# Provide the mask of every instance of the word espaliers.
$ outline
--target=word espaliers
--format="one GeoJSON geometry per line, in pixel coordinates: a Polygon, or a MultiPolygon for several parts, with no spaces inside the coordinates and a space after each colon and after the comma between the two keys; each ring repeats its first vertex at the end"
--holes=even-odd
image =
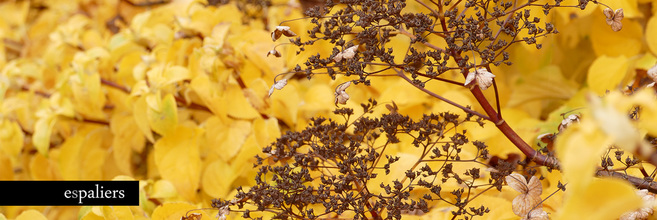
{"type": "Polygon", "coordinates": [[[68,199],[79,199],[79,204],[83,204],[81,199],[121,199],[125,197],[125,193],[124,190],[103,190],[104,187],[97,184],[95,184],[95,190],[92,189],[88,190],[66,190],[63,195],[68,199]]]}

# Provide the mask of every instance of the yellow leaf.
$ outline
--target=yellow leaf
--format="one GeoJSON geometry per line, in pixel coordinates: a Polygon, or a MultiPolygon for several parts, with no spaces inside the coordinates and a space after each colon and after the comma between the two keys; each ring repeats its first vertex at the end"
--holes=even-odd
{"type": "Polygon", "coordinates": [[[76,109],[79,113],[95,119],[101,119],[105,118],[103,111],[106,99],[105,95],[101,88],[100,75],[97,73],[93,74],[81,73],[82,74],[71,75],[70,80],[72,83],[72,87],[76,109]]]}
{"type": "Polygon", "coordinates": [[[201,219],[204,220],[208,220],[213,219],[203,210],[194,210],[198,208],[188,203],[177,202],[179,203],[166,203],[158,207],[154,210],[152,215],[152,219],[167,220],[179,220],[187,214],[192,213],[197,213],[202,214],[201,219]]]}
{"type": "MultiPolygon", "coordinates": [[[[240,182],[239,185],[251,185],[255,184],[252,177],[256,175],[257,169],[253,169],[253,164],[256,162],[255,155],[262,153],[262,147],[257,143],[256,138],[256,134],[252,133],[247,138],[241,148],[239,152],[230,162],[230,173],[234,173],[235,177],[243,177],[248,181],[252,181],[247,183],[240,182]]],[[[233,180],[229,181],[233,183],[233,180]]],[[[254,130],[258,128],[254,128],[254,130]]]]}
{"type": "Polygon", "coordinates": [[[19,125],[15,121],[5,120],[0,119],[0,143],[2,143],[0,150],[5,152],[9,157],[17,158],[23,148],[24,138],[24,134],[19,125]]]}
{"type": "Polygon", "coordinates": [[[657,54],[657,14],[654,14],[648,21],[646,25],[645,35],[646,43],[653,54],[657,54]]]}
{"type": "Polygon", "coordinates": [[[32,209],[24,211],[19,215],[17,216],[15,220],[47,220],[47,218],[40,212],[36,210],[32,209]]]}
{"type": "MultiPolygon", "coordinates": [[[[635,128],[625,112],[626,111],[619,111],[612,106],[614,103],[605,103],[603,104],[601,99],[595,95],[591,94],[588,98],[590,103],[589,107],[591,111],[592,118],[597,122],[598,128],[602,130],[605,134],[611,138],[614,144],[630,152],[635,152],[636,148],[642,145],[643,138],[639,131],[635,128]]],[[[620,92],[614,91],[611,96],[621,96],[620,92]]]]}
{"type": "Polygon", "coordinates": [[[132,211],[131,211],[129,206],[103,206],[102,209],[105,220],[121,220],[125,219],[127,220],[134,219],[132,211]]]}
{"type": "Polygon", "coordinates": [[[237,154],[249,133],[251,133],[251,123],[243,120],[233,120],[223,121],[216,116],[208,119],[205,126],[206,132],[206,144],[212,149],[213,153],[217,154],[223,161],[228,162],[231,158],[237,154]]]}
{"type": "Polygon", "coordinates": [[[600,12],[593,13],[593,20],[590,29],[591,46],[594,48],[595,54],[599,57],[603,55],[614,57],[623,55],[627,57],[633,56],[639,53],[642,47],[643,29],[639,23],[631,19],[626,18],[622,20],[623,27],[621,31],[614,32],[610,26],[606,23],[604,15],[600,12]]]}
{"type": "Polygon", "coordinates": [[[205,192],[212,197],[217,198],[223,198],[232,190],[230,186],[237,176],[235,172],[232,170],[230,165],[225,162],[221,160],[215,160],[206,167],[203,175],[202,184],[205,192]]]}
{"type": "MultiPolygon", "coordinates": [[[[634,210],[640,208],[642,204],[641,198],[637,196],[635,192],[636,188],[623,180],[615,179],[595,179],[588,185],[580,190],[574,190],[567,187],[566,194],[566,200],[563,205],[561,210],[557,214],[559,219],[617,219],[625,212],[634,210]]],[[[580,176],[589,175],[587,174],[577,174],[580,176]]]]}
{"type": "Polygon", "coordinates": [[[213,49],[214,51],[218,51],[222,48],[231,23],[229,22],[225,22],[227,23],[220,23],[213,27],[212,30],[211,36],[207,37],[204,38],[203,46],[206,47],[213,49]]]}
{"type": "Polygon", "coordinates": [[[271,118],[269,119],[257,119],[252,123],[254,124],[253,129],[257,143],[262,149],[274,141],[281,136],[281,133],[277,118],[271,118]]]}
{"type": "Polygon", "coordinates": [[[168,94],[160,101],[159,111],[148,107],[147,114],[148,118],[151,128],[160,135],[165,136],[170,134],[175,131],[178,123],[178,112],[177,105],[175,99],[172,94],[168,94]]]}
{"type": "Polygon", "coordinates": [[[0,152],[0,180],[6,181],[7,180],[14,180],[14,167],[12,164],[11,158],[6,154],[2,152],[0,152]]]}
{"type": "Polygon", "coordinates": [[[218,84],[211,84],[209,77],[205,74],[200,74],[193,79],[190,85],[194,92],[199,96],[202,101],[214,114],[223,119],[227,119],[227,112],[229,108],[224,108],[225,102],[225,96],[221,96],[221,92],[218,84]]]}
{"type": "Polygon", "coordinates": [[[119,114],[114,114],[110,122],[110,128],[113,134],[112,149],[112,153],[117,166],[119,170],[128,175],[132,175],[132,169],[131,164],[133,150],[140,153],[145,146],[145,137],[139,134],[139,129],[133,116],[131,115],[117,113],[119,114]]]}
{"type": "Polygon", "coordinates": [[[414,87],[405,81],[399,80],[394,82],[382,92],[381,96],[376,101],[383,102],[388,102],[393,99],[398,106],[400,114],[407,114],[412,117],[420,117],[425,111],[423,103],[427,101],[427,95],[414,87]]]}
{"type": "Polygon", "coordinates": [[[91,206],[84,206],[79,210],[78,215],[78,219],[83,220],[104,220],[105,218],[96,214],[96,213],[92,211],[93,207],[91,206]]]}
{"type": "Polygon", "coordinates": [[[56,180],[61,179],[58,174],[54,167],[55,167],[55,163],[51,161],[51,160],[40,154],[36,154],[35,156],[31,158],[29,165],[30,175],[32,180],[56,180]]]}
{"type": "Polygon", "coordinates": [[[105,157],[106,151],[102,149],[101,144],[109,142],[109,138],[111,134],[108,128],[91,125],[85,125],[78,130],[74,135],[66,139],[66,140],[60,147],[61,151],[59,157],[57,159],[63,178],[69,180],[93,180],[102,179],[102,174],[100,171],[105,161],[105,157]]]}
{"type": "Polygon", "coordinates": [[[175,187],[172,182],[171,182],[167,180],[158,180],[153,184],[150,194],[149,192],[150,197],[155,198],[170,198],[174,197],[178,194],[175,187]]]}
{"type": "Polygon", "coordinates": [[[593,62],[589,68],[587,78],[587,83],[590,89],[600,95],[604,94],[608,90],[610,91],[618,88],[621,82],[625,76],[628,70],[628,60],[625,56],[613,57],[609,57],[604,55],[599,57],[593,62]]]}
{"type": "Polygon", "coordinates": [[[155,163],[163,179],[170,181],[174,184],[180,195],[188,201],[195,201],[196,197],[196,192],[200,179],[201,165],[198,141],[204,130],[197,128],[190,128],[183,126],[177,126],[176,130],[167,136],[164,136],[154,144],[155,163]]]}
{"type": "Polygon", "coordinates": [[[50,140],[53,128],[57,121],[55,116],[51,114],[45,113],[44,117],[41,117],[37,120],[32,138],[33,144],[39,153],[45,156],[48,156],[48,150],[50,146],[50,140]]]}
{"type": "Polygon", "coordinates": [[[149,108],[148,107],[145,96],[141,96],[135,100],[133,110],[133,116],[138,127],[144,135],[151,143],[155,142],[150,126],[148,114],[147,112],[149,108]]]}
{"type": "MultiPolygon", "coordinates": [[[[535,72],[531,75],[523,78],[523,82],[514,89],[510,99],[508,105],[515,106],[521,105],[528,102],[537,101],[560,100],[564,100],[568,99],[576,93],[578,88],[577,84],[564,78],[559,67],[553,65],[549,65],[535,72]]],[[[536,108],[536,103],[533,103],[531,107],[536,108]]]]}
{"type": "MultiPolygon", "coordinates": [[[[454,89],[456,90],[449,90],[445,92],[440,94],[442,96],[463,106],[473,106],[470,94],[465,93],[466,90],[460,90],[454,89]]],[[[460,118],[464,118],[466,116],[463,113],[464,111],[456,107],[445,102],[440,101],[435,103],[432,108],[431,112],[435,113],[442,112],[448,112],[452,113],[459,114],[460,118]]]]}
{"type": "MultiPolygon", "coordinates": [[[[568,187],[575,190],[586,187],[593,179],[595,169],[596,165],[600,163],[600,156],[608,147],[612,141],[596,128],[596,124],[589,118],[583,118],[579,123],[571,125],[564,132],[560,133],[559,137],[555,143],[557,156],[561,163],[561,167],[564,173],[564,179],[569,183],[568,187]]],[[[589,115],[588,112],[583,115],[589,115]]]]}
{"type": "Polygon", "coordinates": [[[255,109],[248,101],[244,95],[241,88],[237,85],[229,85],[226,89],[224,96],[226,99],[226,107],[229,106],[227,110],[227,114],[235,118],[242,119],[253,119],[261,116],[255,109]]]}
{"type": "Polygon", "coordinates": [[[300,100],[299,93],[296,82],[291,82],[282,90],[278,91],[271,97],[272,101],[272,110],[275,117],[281,119],[286,124],[291,127],[295,127],[298,119],[299,107],[300,100]]]}

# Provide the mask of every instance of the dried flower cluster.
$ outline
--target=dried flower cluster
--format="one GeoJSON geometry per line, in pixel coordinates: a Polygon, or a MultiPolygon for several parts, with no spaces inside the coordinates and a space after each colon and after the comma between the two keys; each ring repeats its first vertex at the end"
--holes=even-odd
{"type": "MultiPolygon", "coordinates": [[[[348,120],[343,123],[316,117],[308,128],[299,132],[288,132],[262,151],[267,157],[258,157],[256,185],[247,190],[239,189],[234,203],[230,201],[214,200],[213,207],[217,208],[237,205],[244,218],[257,218],[268,212],[273,214],[272,218],[291,219],[335,218],[342,216],[351,216],[355,219],[399,219],[403,213],[428,212],[430,207],[438,202],[448,202],[458,208],[451,213],[469,218],[487,213],[488,209],[484,207],[470,207],[469,203],[476,194],[478,188],[502,188],[505,178],[515,167],[504,163],[489,173],[477,168],[470,169],[463,173],[453,171],[453,162],[469,162],[475,164],[487,158],[488,152],[484,143],[476,141],[472,142],[476,158],[462,158],[459,153],[470,142],[463,133],[457,131],[458,126],[473,118],[459,119],[458,115],[447,113],[427,115],[417,121],[395,112],[376,118],[361,116],[350,124],[348,119],[353,115],[353,109],[343,108],[334,111],[348,120]],[[397,167],[396,162],[401,158],[386,151],[388,146],[399,142],[402,135],[414,137],[413,145],[424,152],[414,167],[397,167]],[[406,175],[392,178],[392,182],[379,182],[372,179],[403,168],[406,175]],[[457,181],[463,188],[448,193],[442,192],[441,185],[448,181],[457,181]],[[489,178],[489,184],[478,184],[474,181],[485,177],[489,178]],[[383,146],[374,146],[378,139],[384,139],[383,146]],[[245,208],[247,204],[257,208],[251,210],[245,208]],[[373,193],[375,187],[384,193],[373,193]]],[[[361,104],[365,112],[371,112],[377,104],[373,99],[367,104],[361,104]]]]}

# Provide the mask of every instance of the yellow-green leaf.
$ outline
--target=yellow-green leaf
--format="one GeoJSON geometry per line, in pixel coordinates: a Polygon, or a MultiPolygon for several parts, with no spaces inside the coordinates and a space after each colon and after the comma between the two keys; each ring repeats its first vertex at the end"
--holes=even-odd
{"type": "Polygon", "coordinates": [[[148,107],[147,113],[149,122],[152,129],[159,134],[163,136],[169,135],[176,129],[178,122],[178,112],[177,105],[175,99],[172,94],[167,94],[159,103],[159,111],[148,107]]]}

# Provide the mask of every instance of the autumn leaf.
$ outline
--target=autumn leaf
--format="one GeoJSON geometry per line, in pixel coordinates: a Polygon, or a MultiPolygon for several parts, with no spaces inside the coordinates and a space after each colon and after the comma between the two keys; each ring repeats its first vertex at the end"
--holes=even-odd
{"type": "Polygon", "coordinates": [[[196,191],[199,186],[201,171],[201,163],[199,159],[199,139],[202,135],[204,131],[198,128],[191,128],[184,126],[177,126],[175,131],[171,135],[165,136],[158,140],[154,143],[155,155],[155,163],[163,179],[167,180],[172,182],[182,197],[189,201],[196,201],[196,191]]]}

